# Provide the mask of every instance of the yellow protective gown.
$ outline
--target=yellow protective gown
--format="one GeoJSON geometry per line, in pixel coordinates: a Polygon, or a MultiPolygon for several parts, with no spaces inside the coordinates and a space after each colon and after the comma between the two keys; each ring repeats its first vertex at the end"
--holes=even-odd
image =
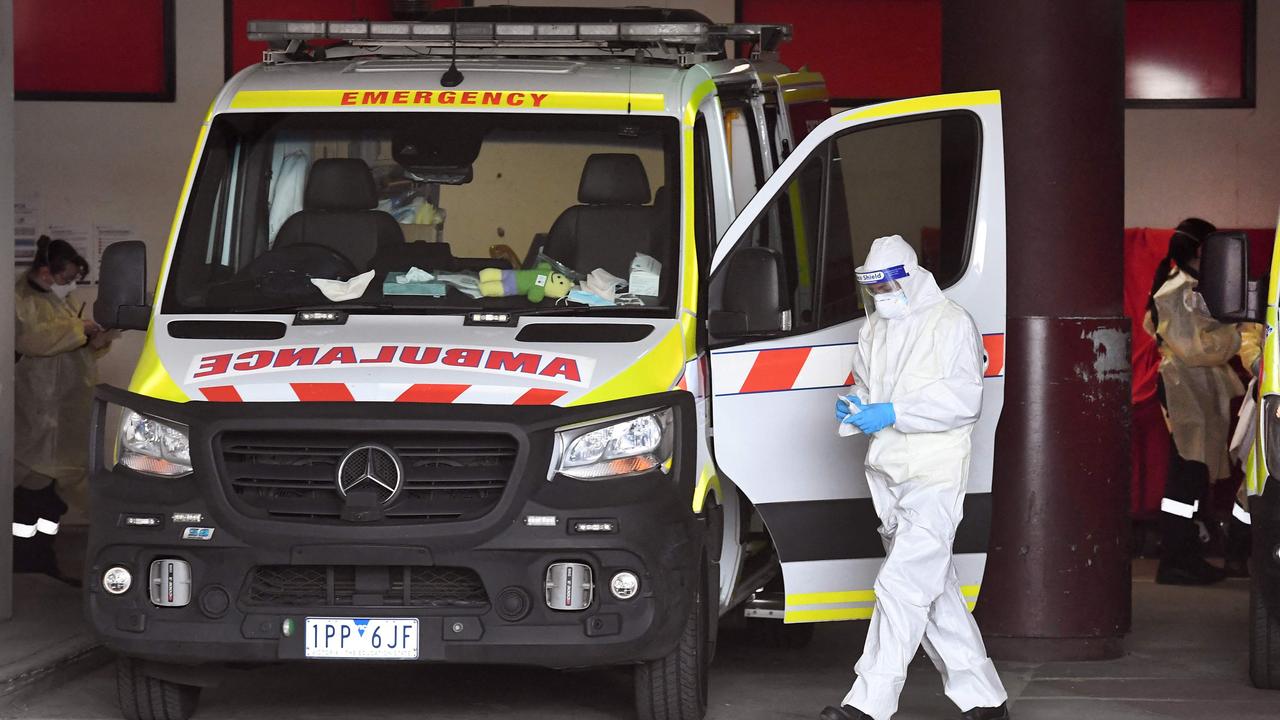
{"type": "Polygon", "coordinates": [[[15,348],[19,358],[15,366],[15,416],[14,431],[15,481],[19,486],[37,490],[55,480],[61,495],[74,490],[86,475],[93,389],[97,381],[96,358],[106,350],[94,351],[87,346],[88,340],[76,308],[55,294],[35,288],[24,273],[17,282],[15,290],[16,331],[15,348]]]}
{"type": "MultiPolygon", "coordinates": [[[[1159,369],[1164,386],[1166,418],[1179,455],[1188,460],[1205,463],[1212,480],[1224,479],[1230,476],[1229,444],[1231,428],[1230,404],[1232,399],[1242,394],[1244,389],[1235,373],[1227,364],[1241,348],[1241,336],[1234,325],[1219,323],[1211,317],[1203,299],[1196,291],[1197,280],[1176,268],[1154,296],[1159,318],[1158,335],[1161,360],[1159,369]]],[[[1152,333],[1151,318],[1149,313],[1144,326],[1152,333]]]]}

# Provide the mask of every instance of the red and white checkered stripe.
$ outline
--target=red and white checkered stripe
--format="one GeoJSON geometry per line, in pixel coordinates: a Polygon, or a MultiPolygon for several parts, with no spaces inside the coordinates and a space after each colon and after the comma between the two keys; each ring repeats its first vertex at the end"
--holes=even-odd
{"type": "Polygon", "coordinates": [[[854,383],[851,370],[856,344],[849,344],[785,348],[756,351],[718,353],[714,357],[714,384],[717,395],[725,395],[793,390],[846,387],[854,383]]]}
{"type": "Polygon", "coordinates": [[[362,383],[256,383],[251,384],[208,386],[199,388],[201,399],[217,402],[401,402],[512,405],[550,405],[564,397],[568,391],[556,389],[460,384],[362,383]]]}
{"type": "MultiPolygon", "coordinates": [[[[714,383],[718,395],[727,395],[794,390],[838,388],[851,386],[855,380],[851,371],[856,343],[834,345],[782,348],[757,351],[732,351],[715,354],[714,383]]],[[[983,341],[986,358],[985,377],[998,377],[1004,375],[1004,334],[983,335],[983,341]]]]}

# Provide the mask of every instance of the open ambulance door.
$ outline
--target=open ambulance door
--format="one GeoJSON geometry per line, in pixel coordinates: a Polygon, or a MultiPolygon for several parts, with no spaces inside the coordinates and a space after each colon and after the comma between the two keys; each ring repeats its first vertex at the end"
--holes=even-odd
{"type": "Polygon", "coordinates": [[[955,543],[957,569],[969,603],[977,598],[986,556],[995,429],[1003,403],[1003,347],[1005,327],[1005,211],[1000,96],[994,91],[917,98],[858,108],[828,118],[811,131],[732,223],[712,257],[710,289],[711,380],[714,454],[720,473],[754,503],[779,554],[786,588],[785,621],[806,622],[868,618],[874,605],[873,581],[885,554],[863,468],[867,439],[837,437],[834,401],[851,383],[852,356],[865,315],[853,274],[875,238],[896,233],[905,237],[948,295],[973,314],[987,346],[987,363],[983,411],[973,436],[973,456],[964,518],[955,543]]]}

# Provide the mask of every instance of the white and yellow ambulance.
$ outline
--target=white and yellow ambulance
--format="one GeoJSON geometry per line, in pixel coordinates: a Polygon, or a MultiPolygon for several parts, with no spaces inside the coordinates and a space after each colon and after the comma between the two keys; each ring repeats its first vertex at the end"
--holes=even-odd
{"type": "Polygon", "coordinates": [[[969,598],[977,598],[985,556],[994,433],[1002,405],[1006,267],[1000,95],[983,92],[884,102],[831,115],[822,78],[775,60],[786,26],[717,25],[691,11],[472,9],[417,22],[255,22],[250,36],[273,43],[263,62],[233,77],[215,100],[201,129],[153,297],[141,245],[109,247],[95,317],[105,325],[148,332],[130,388],[98,391],[86,608],[98,636],[120,655],[120,698],[127,717],[186,718],[217,668],[232,662],[356,660],[534,664],[558,668],[634,664],[639,717],[689,720],[703,716],[718,617],[732,611],[784,626],[870,617],[883,549],[862,468],[865,439],[837,437],[833,398],[851,383],[851,356],[864,315],[852,272],[876,236],[901,233],[979,325],[988,347],[987,383],[955,563],[969,598]]]}

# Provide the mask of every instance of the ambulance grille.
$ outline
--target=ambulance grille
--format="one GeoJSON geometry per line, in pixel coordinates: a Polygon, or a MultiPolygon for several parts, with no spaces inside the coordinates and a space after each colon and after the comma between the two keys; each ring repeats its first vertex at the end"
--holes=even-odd
{"type": "Polygon", "coordinates": [[[254,607],[403,607],[469,609],[487,609],[488,597],[480,577],[470,568],[434,567],[322,565],[314,566],[274,565],[256,567],[251,570],[242,593],[244,605],[254,607]]]}
{"type": "Polygon", "coordinates": [[[340,521],[346,503],[336,488],[337,467],[349,449],[372,441],[390,448],[399,458],[405,474],[402,492],[391,504],[382,508],[383,522],[439,522],[476,519],[494,508],[510,480],[519,446],[513,436],[494,433],[381,433],[375,436],[364,433],[311,433],[304,431],[225,432],[218,439],[224,483],[232,497],[247,515],[305,522],[340,521]]]}

